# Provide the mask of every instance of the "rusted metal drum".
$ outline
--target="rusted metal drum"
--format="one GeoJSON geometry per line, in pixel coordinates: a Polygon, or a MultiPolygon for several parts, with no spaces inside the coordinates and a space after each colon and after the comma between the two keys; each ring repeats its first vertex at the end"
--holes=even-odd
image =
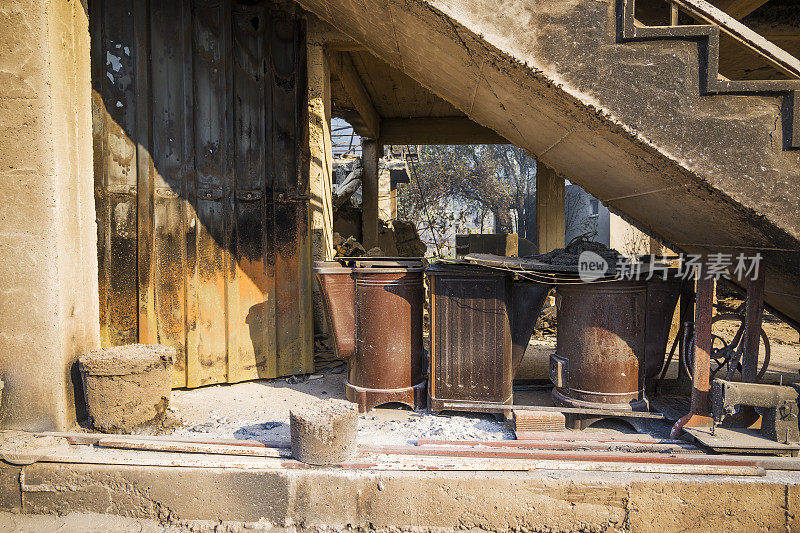
{"type": "Polygon", "coordinates": [[[661,278],[649,280],[647,284],[646,340],[645,365],[645,378],[654,378],[661,372],[665,359],[673,315],[679,299],[681,290],[681,280],[669,277],[665,280],[661,278]]]}
{"type": "Polygon", "coordinates": [[[355,352],[348,362],[348,379],[346,385],[346,395],[349,400],[358,403],[361,412],[369,411],[376,406],[391,402],[403,403],[415,409],[424,409],[426,405],[425,355],[423,344],[423,306],[424,302],[423,265],[420,260],[365,260],[357,262],[353,270],[355,285],[355,352]]]}
{"type": "Polygon", "coordinates": [[[335,261],[315,261],[313,268],[322,292],[328,330],[333,340],[334,350],[336,357],[342,359],[348,359],[353,356],[355,349],[354,281],[352,268],[344,266],[340,263],[335,261]]]}
{"type": "Polygon", "coordinates": [[[647,298],[647,286],[645,281],[616,281],[612,282],[560,285],[557,290],[561,298],[558,319],[556,354],[551,355],[550,375],[555,387],[552,393],[553,401],[560,406],[620,411],[631,410],[647,410],[648,404],[644,389],[645,340],[645,321],[647,298]]]}

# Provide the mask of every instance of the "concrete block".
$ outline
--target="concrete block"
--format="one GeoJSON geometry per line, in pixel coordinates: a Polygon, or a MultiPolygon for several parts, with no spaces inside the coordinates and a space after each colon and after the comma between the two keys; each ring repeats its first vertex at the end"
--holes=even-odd
{"type": "Polygon", "coordinates": [[[631,482],[630,493],[630,531],[662,533],[696,530],[715,531],[786,531],[786,486],[777,483],[723,482],[651,482],[631,482]]]}
{"type": "Polygon", "coordinates": [[[80,357],[79,364],[89,416],[93,427],[103,432],[120,433],[130,433],[162,422],[168,407],[172,383],[173,367],[178,352],[172,346],[133,344],[94,350],[80,357]]]}
{"type": "Polygon", "coordinates": [[[617,480],[603,482],[597,475],[590,479],[580,474],[558,478],[541,473],[455,472],[364,472],[356,474],[330,470],[290,472],[292,508],[288,511],[293,523],[306,526],[355,527],[368,525],[375,528],[394,527],[410,527],[471,529],[476,528],[497,531],[528,529],[538,531],[607,531],[624,528],[626,512],[624,503],[627,493],[625,485],[617,480]]]}
{"type": "Polygon", "coordinates": [[[20,479],[20,475],[22,471],[21,467],[4,464],[0,464],[0,510],[9,511],[19,511],[22,507],[22,496],[20,479]]]}
{"type": "Polygon", "coordinates": [[[41,59],[47,50],[44,40],[32,38],[45,24],[45,11],[39,3],[16,0],[7,0],[0,8],[0,48],[3,52],[0,56],[0,98],[34,98],[46,80],[48,66],[41,59]]]}
{"type": "Polygon", "coordinates": [[[32,2],[9,0],[0,7],[0,49],[11,53],[0,53],[0,195],[7,205],[0,209],[0,294],[4,294],[0,308],[0,322],[4,323],[0,340],[0,371],[7,382],[0,412],[0,427],[35,431],[66,429],[74,423],[81,410],[74,400],[78,388],[74,365],[78,354],[99,345],[98,305],[92,161],[88,21],[83,2],[56,0],[32,2]]]}
{"type": "Polygon", "coordinates": [[[41,514],[80,512],[103,513],[125,516],[158,519],[164,521],[193,520],[232,520],[252,522],[264,519],[277,524],[284,524],[289,497],[285,473],[281,471],[248,471],[237,469],[224,469],[97,465],[74,465],[47,463],[38,463],[25,468],[22,500],[26,513],[41,514]]]}
{"type": "Polygon", "coordinates": [[[295,409],[290,412],[290,423],[292,455],[296,460],[315,465],[335,465],[348,460],[355,454],[357,445],[358,419],[358,405],[345,400],[330,399],[312,402],[300,409],[295,409]]]}

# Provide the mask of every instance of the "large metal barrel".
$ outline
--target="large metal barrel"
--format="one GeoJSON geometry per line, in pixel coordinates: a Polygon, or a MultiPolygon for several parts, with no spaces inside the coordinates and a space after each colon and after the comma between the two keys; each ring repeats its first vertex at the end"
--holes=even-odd
{"type": "Polygon", "coordinates": [[[355,346],[354,280],[351,267],[346,267],[335,261],[315,261],[313,269],[321,288],[325,310],[325,314],[329,333],[333,340],[335,356],[342,359],[349,359],[354,354],[355,346]]]}
{"type": "Polygon", "coordinates": [[[405,403],[415,409],[423,409],[426,405],[425,357],[423,343],[423,311],[424,295],[422,262],[417,260],[389,261],[366,260],[358,262],[353,270],[355,285],[355,351],[348,364],[347,398],[359,404],[360,411],[368,411],[378,405],[391,402],[405,403]]]}
{"type": "Polygon", "coordinates": [[[559,286],[557,290],[561,298],[558,314],[557,343],[556,353],[551,358],[551,379],[555,385],[551,396],[558,406],[616,410],[647,410],[647,402],[644,389],[645,325],[647,286],[643,281],[615,281],[602,283],[584,283],[559,286]]]}
{"type": "Polygon", "coordinates": [[[681,290],[681,279],[671,278],[664,279],[655,278],[647,282],[646,346],[645,362],[645,378],[655,378],[661,371],[664,364],[673,315],[679,299],[681,290]]]}

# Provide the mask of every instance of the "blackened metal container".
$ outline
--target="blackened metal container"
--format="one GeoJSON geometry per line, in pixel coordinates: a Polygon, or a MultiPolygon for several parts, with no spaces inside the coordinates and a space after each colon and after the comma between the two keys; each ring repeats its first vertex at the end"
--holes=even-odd
{"type": "Polygon", "coordinates": [[[516,375],[535,328],[540,313],[547,297],[553,286],[531,281],[514,279],[512,283],[512,313],[511,317],[512,349],[512,357],[513,375],[516,375]]]}
{"type": "Polygon", "coordinates": [[[358,261],[354,268],[355,350],[348,362],[348,379],[346,385],[346,395],[349,400],[358,403],[360,411],[368,411],[379,405],[392,402],[404,403],[415,409],[424,409],[426,405],[425,355],[423,343],[424,268],[420,260],[385,261],[377,260],[358,261]]]}
{"type": "Polygon", "coordinates": [[[648,281],[647,286],[646,344],[645,365],[645,378],[654,378],[660,373],[664,365],[673,315],[679,299],[681,290],[681,280],[674,277],[668,277],[667,279],[655,278],[648,281]]]}
{"type": "Polygon", "coordinates": [[[645,281],[615,281],[599,283],[582,283],[559,285],[557,290],[561,298],[558,314],[557,343],[556,353],[551,356],[550,375],[555,387],[552,393],[554,403],[559,406],[619,411],[632,410],[647,410],[648,406],[644,388],[645,340],[645,322],[647,298],[647,286],[645,281]]]}
{"type": "Polygon", "coordinates": [[[515,364],[519,365],[532,333],[542,304],[549,289],[547,286],[525,282],[515,287],[511,273],[474,266],[438,263],[427,268],[431,298],[431,343],[429,404],[432,411],[453,410],[499,412],[507,412],[500,406],[513,404],[513,380],[515,364]],[[479,407],[468,404],[477,402],[498,405],[479,407]]]}

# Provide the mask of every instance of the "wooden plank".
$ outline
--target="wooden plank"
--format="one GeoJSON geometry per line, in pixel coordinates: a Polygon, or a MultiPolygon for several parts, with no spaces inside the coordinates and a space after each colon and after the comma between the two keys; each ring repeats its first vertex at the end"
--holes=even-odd
{"type": "Polygon", "coordinates": [[[664,415],[660,413],[603,409],[579,408],[527,405],[514,405],[491,402],[449,402],[445,401],[442,408],[449,409],[456,409],[460,408],[471,409],[478,409],[498,411],[521,410],[557,412],[575,414],[602,415],[609,417],[632,418],[659,419],[665,419],[664,415]]]}
{"type": "Polygon", "coordinates": [[[274,377],[274,352],[268,352],[267,302],[266,228],[265,221],[266,177],[264,145],[265,139],[265,76],[263,66],[265,59],[265,38],[268,25],[267,16],[263,6],[244,6],[236,4],[232,16],[232,48],[234,139],[234,170],[235,176],[233,236],[231,251],[233,262],[229,271],[229,325],[228,382],[234,382],[261,377],[274,377]]]}
{"type": "Polygon", "coordinates": [[[265,457],[291,457],[291,450],[262,447],[232,445],[217,443],[206,443],[165,440],[138,439],[131,437],[111,437],[99,439],[97,445],[101,447],[134,450],[211,454],[224,455],[235,455],[265,457]]]}
{"type": "Polygon", "coordinates": [[[358,73],[348,52],[329,51],[329,61],[331,69],[339,79],[350,97],[356,110],[361,118],[364,125],[364,131],[359,133],[363,136],[373,139],[381,138],[381,120],[365,87],[358,73]]]}
{"type": "Polygon", "coordinates": [[[176,384],[183,382],[186,370],[185,325],[186,258],[184,225],[186,205],[186,174],[190,168],[185,165],[192,138],[185,135],[185,121],[184,90],[192,90],[184,87],[185,67],[189,58],[185,57],[183,37],[187,32],[180,31],[190,7],[184,2],[150,3],[151,43],[152,144],[151,151],[154,163],[153,198],[153,277],[155,304],[156,339],[159,343],[175,347],[179,353],[175,366],[176,384]]]}
{"type": "Polygon", "coordinates": [[[314,372],[314,349],[313,300],[312,245],[310,227],[311,218],[310,209],[309,124],[306,35],[307,35],[306,20],[295,11],[294,15],[297,21],[294,46],[297,51],[295,69],[299,82],[296,93],[297,104],[296,127],[299,134],[296,167],[298,175],[298,195],[302,200],[298,202],[298,232],[298,259],[300,318],[299,328],[300,342],[300,361],[302,374],[314,372]]]}
{"type": "Polygon", "coordinates": [[[228,7],[226,2],[203,2],[195,3],[192,20],[194,55],[192,78],[195,97],[194,113],[196,157],[195,161],[197,194],[196,199],[196,260],[188,265],[190,313],[187,335],[187,386],[193,387],[227,381],[226,324],[226,252],[228,241],[226,218],[229,204],[227,186],[228,176],[229,138],[226,120],[229,113],[228,84],[226,69],[228,47],[226,30],[228,7]]]}
{"type": "Polygon", "coordinates": [[[107,120],[103,92],[105,71],[103,31],[103,2],[92,2],[89,6],[92,101],[93,174],[96,219],[97,223],[97,248],[100,339],[103,346],[110,345],[109,338],[110,320],[109,309],[110,305],[109,296],[110,273],[108,237],[109,215],[107,196],[107,181],[106,174],[107,158],[105,126],[107,120]]]}
{"type": "Polygon", "coordinates": [[[362,244],[367,251],[378,245],[378,201],[379,159],[382,148],[377,141],[369,139],[362,139],[362,157],[363,165],[362,188],[362,244]]]}
{"type": "Polygon", "coordinates": [[[381,122],[381,141],[385,144],[430,144],[437,145],[480,144],[508,144],[507,140],[492,130],[476,123],[466,117],[439,117],[437,118],[384,118],[381,122]]]}

